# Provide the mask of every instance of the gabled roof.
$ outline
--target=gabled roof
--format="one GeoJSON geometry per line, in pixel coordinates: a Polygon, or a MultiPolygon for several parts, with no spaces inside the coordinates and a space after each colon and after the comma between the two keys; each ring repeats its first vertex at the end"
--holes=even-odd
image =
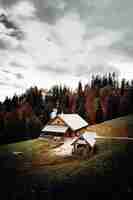
{"type": "Polygon", "coordinates": [[[67,131],[68,127],[66,126],[50,125],[46,125],[43,129],[42,131],[45,132],[52,132],[65,133],[67,131]]]}
{"type": "Polygon", "coordinates": [[[94,132],[85,132],[82,136],[84,140],[85,140],[93,147],[95,145],[96,141],[96,133],[94,132]]]}
{"type": "Polygon", "coordinates": [[[96,133],[94,132],[86,132],[84,133],[77,138],[72,144],[73,146],[74,144],[74,143],[78,142],[78,144],[83,144],[87,143],[91,145],[92,148],[95,144],[96,142],[96,133]]]}
{"type": "Polygon", "coordinates": [[[87,126],[88,126],[88,123],[81,117],[77,114],[62,114],[58,116],[65,122],[66,126],[67,125],[74,131],[78,130],[87,126]]]}

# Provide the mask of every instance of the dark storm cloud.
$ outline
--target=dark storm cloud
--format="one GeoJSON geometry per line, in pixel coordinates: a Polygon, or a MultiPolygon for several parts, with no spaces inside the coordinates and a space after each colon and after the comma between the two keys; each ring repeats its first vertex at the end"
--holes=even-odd
{"type": "MultiPolygon", "coordinates": [[[[77,13],[80,17],[83,23],[87,23],[86,24],[88,28],[88,34],[92,27],[102,27],[112,29],[118,29],[125,28],[131,26],[132,21],[131,20],[133,16],[132,10],[133,6],[133,1],[129,0],[124,1],[118,0],[114,2],[115,1],[107,0],[103,0],[102,3],[98,0],[88,0],[90,1],[84,0],[61,0],[63,1],[55,0],[26,0],[33,3],[34,3],[35,6],[37,10],[37,15],[40,19],[40,20],[51,24],[55,24],[57,20],[61,18],[66,14],[70,12],[77,13]],[[64,4],[64,6],[60,5],[64,4]]],[[[3,0],[3,5],[9,6],[13,5],[19,1],[13,0],[3,0]]],[[[92,33],[95,34],[95,32],[92,33]]],[[[88,39],[89,35],[87,38],[88,39]]]]}
{"type": "Polygon", "coordinates": [[[14,37],[18,40],[23,40],[25,36],[24,35],[24,34],[21,30],[17,29],[18,30],[14,30],[12,33],[8,34],[10,37],[14,37]]]}
{"type": "MultiPolygon", "coordinates": [[[[79,13],[80,17],[85,19],[86,17],[87,16],[92,13],[95,8],[96,4],[91,1],[88,2],[87,0],[60,0],[62,1],[56,0],[28,0],[29,2],[33,2],[35,6],[37,9],[37,14],[40,19],[40,20],[45,21],[51,24],[55,23],[58,19],[62,17],[67,13],[71,11],[74,12],[72,11],[79,13]]],[[[3,6],[8,7],[14,5],[14,4],[20,2],[17,0],[2,0],[2,5],[5,5],[3,6]]]]}
{"type": "MultiPolygon", "coordinates": [[[[118,1],[110,0],[38,0],[25,0],[25,1],[33,3],[36,11],[34,15],[34,20],[27,15],[25,21],[21,19],[23,30],[27,35],[30,39],[28,44],[25,38],[23,46],[24,45],[25,50],[29,45],[30,49],[29,51],[23,53],[37,54],[41,56],[34,55],[39,60],[37,61],[43,60],[43,54],[47,50],[41,41],[38,34],[32,35],[32,31],[30,32],[27,27],[29,27],[37,32],[45,35],[45,31],[45,29],[43,33],[43,25],[47,27],[48,26],[50,30],[46,30],[48,34],[46,40],[50,42],[53,52],[51,50],[50,53],[51,53],[49,57],[48,62],[52,62],[56,48],[54,49],[55,44],[57,44],[62,55],[55,60],[55,65],[49,63],[46,65],[42,62],[37,62],[43,64],[35,69],[39,71],[44,72],[48,72],[49,74],[58,75],[67,75],[79,77],[86,77],[93,73],[98,73],[104,74],[110,72],[116,72],[116,74],[120,75],[120,71],[115,67],[115,63],[119,62],[121,57],[127,58],[125,60],[129,57],[131,58],[133,54],[133,25],[132,20],[133,14],[132,10],[133,6],[133,0],[116,0],[118,1]],[[76,48],[74,56],[71,52],[71,46],[70,49],[70,54],[67,58],[67,41],[71,43],[72,34],[71,30],[73,30],[73,25],[70,25],[69,20],[73,19],[72,16],[77,16],[74,18],[75,24],[79,24],[79,31],[80,25],[85,27],[83,33],[79,35],[79,40],[77,38],[77,44],[81,38],[81,43],[85,46],[80,46],[78,51],[76,48]],[[64,32],[61,32],[62,28],[62,22],[65,24],[66,21],[66,28],[64,32]],[[81,56],[81,62],[79,58],[80,65],[76,63],[77,55],[81,56]],[[90,59],[86,59],[85,53],[89,50],[90,59]],[[35,48],[36,44],[38,44],[33,41],[38,41],[39,47],[35,48]],[[121,33],[124,33],[125,37],[121,37],[121,33]],[[23,23],[27,21],[27,26],[23,23]],[[35,28],[40,26],[40,30],[35,28]],[[106,35],[106,33],[111,33],[111,35],[106,35]],[[62,19],[61,24],[60,23],[59,19],[62,19]],[[112,63],[111,67],[108,63],[112,63]],[[33,20],[35,23],[33,26],[33,20]],[[99,37],[101,33],[102,37],[99,37]],[[81,54],[83,55],[83,60],[82,58],[81,54]]],[[[2,6],[9,8],[17,3],[23,1],[15,0],[2,0],[2,6]]],[[[26,67],[17,63],[18,57],[14,62],[10,63],[11,67],[17,68],[21,68],[25,69],[26,67]]],[[[18,80],[22,79],[24,78],[22,74],[16,73],[18,74],[14,74],[18,80]]],[[[6,44],[0,42],[0,48],[7,48],[6,44]]],[[[9,35],[16,38],[19,35],[9,35]]],[[[78,31],[75,31],[75,35],[78,35],[78,31]]],[[[5,23],[7,29],[8,23],[5,23]]],[[[17,34],[15,32],[11,34],[17,34]]],[[[73,40],[76,40],[76,36],[73,40]]],[[[44,57],[44,63],[45,63],[45,58],[44,57]]],[[[37,74],[32,74],[35,76],[37,74]]],[[[76,41],[74,44],[76,45],[76,41]]]]}
{"type": "Polygon", "coordinates": [[[37,14],[40,19],[40,20],[45,21],[51,24],[54,24],[56,21],[58,19],[64,15],[65,13],[64,14],[64,9],[61,9],[59,6],[60,3],[62,3],[62,1],[58,2],[60,1],[54,0],[55,1],[51,0],[41,0],[35,1],[37,0],[32,0],[32,1],[37,9],[37,14]]]}
{"type": "Polygon", "coordinates": [[[132,22],[131,20],[133,16],[132,7],[133,9],[133,1],[129,0],[124,1],[119,0],[115,1],[110,1],[110,3],[108,7],[104,10],[104,14],[103,12],[101,19],[100,16],[98,21],[98,15],[97,18],[97,24],[102,25],[107,28],[118,28],[122,30],[124,28],[130,28],[132,26],[132,22]]]}
{"type": "Polygon", "coordinates": [[[114,2],[115,1],[107,0],[103,0],[102,2],[98,0],[88,0],[90,1],[84,0],[72,0],[56,1],[48,0],[50,1],[44,0],[45,1],[40,0],[36,1],[37,0],[33,0],[35,5],[38,9],[38,16],[43,20],[48,22],[49,23],[55,23],[58,19],[62,17],[66,14],[70,12],[74,12],[78,13],[82,21],[88,24],[88,29],[90,25],[93,26],[101,26],[109,28],[121,28],[122,26],[126,26],[131,24],[130,20],[129,19],[127,24],[127,19],[132,18],[132,12],[133,2],[130,0],[124,1],[118,0],[114,2]],[[64,2],[64,6],[63,10],[59,5],[64,2]]]}
{"type": "Polygon", "coordinates": [[[8,31],[12,30],[12,31],[8,33],[8,32],[5,34],[11,37],[15,37],[16,39],[20,40],[24,38],[24,34],[23,33],[15,23],[16,22],[14,22],[8,19],[10,18],[8,17],[4,14],[0,14],[0,22],[6,29],[8,31]]]}
{"type": "Polygon", "coordinates": [[[6,6],[10,6],[18,2],[19,1],[21,0],[1,0],[2,5],[6,6]]]}
{"type": "Polygon", "coordinates": [[[79,0],[78,1],[77,3],[77,0],[65,0],[66,6],[65,10],[66,12],[70,11],[74,11],[78,13],[79,13],[80,18],[84,20],[85,20],[95,11],[96,7],[95,3],[92,2],[94,1],[79,0]]]}
{"type": "Polygon", "coordinates": [[[6,15],[5,14],[1,14],[0,17],[0,23],[1,23],[8,29],[12,29],[17,30],[17,28],[15,24],[11,21],[10,21],[6,15]]]}
{"type": "MultiPolygon", "coordinates": [[[[111,0],[103,0],[102,2],[98,0],[60,0],[62,1],[56,0],[28,0],[29,2],[33,2],[35,6],[37,9],[37,14],[39,18],[43,21],[50,23],[55,23],[59,18],[63,17],[66,13],[70,12],[74,12],[78,13],[82,20],[83,19],[88,25],[97,26],[102,26],[108,28],[118,28],[130,26],[131,27],[132,22],[131,20],[133,16],[132,7],[133,9],[133,1],[131,0],[122,1],[122,0],[113,1],[111,0]]],[[[14,4],[20,2],[17,0],[2,0],[2,4],[5,6],[9,6],[14,5],[14,4]]]]}
{"type": "Polygon", "coordinates": [[[51,24],[53,24],[59,19],[70,12],[79,14],[81,20],[87,21],[89,16],[93,15],[98,9],[100,5],[101,8],[101,2],[97,1],[99,0],[94,1],[90,0],[60,0],[62,1],[56,0],[36,0],[32,0],[34,3],[38,11],[38,17],[43,21],[45,21],[51,24]]]}

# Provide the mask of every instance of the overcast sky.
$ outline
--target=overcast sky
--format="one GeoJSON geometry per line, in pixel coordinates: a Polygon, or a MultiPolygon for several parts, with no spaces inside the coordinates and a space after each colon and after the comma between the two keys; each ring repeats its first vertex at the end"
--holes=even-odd
{"type": "Polygon", "coordinates": [[[7,17],[7,23],[0,22],[0,99],[3,99],[6,95],[10,95],[23,92],[28,87],[36,85],[39,87],[48,88],[57,83],[64,83],[72,87],[76,85],[79,80],[87,81],[89,74],[97,72],[103,73],[116,71],[119,76],[131,79],[133,76],[133,0],[23,0],[0,0],[0,14],[4,13],[7,17]]]}

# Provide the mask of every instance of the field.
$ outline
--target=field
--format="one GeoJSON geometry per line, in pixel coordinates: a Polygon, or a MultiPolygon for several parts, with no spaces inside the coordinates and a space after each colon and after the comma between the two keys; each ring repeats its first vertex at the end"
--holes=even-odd
{"type": "Polygon", "coordinates": [[[94,193],[98,192],[101,194],[109,193],[114,198],[118,197],[124,193],[133,192],[133,164],[132,160],[133,150],[133,142],[126,140],[116,140],[112,139],[104,140],[98,139],[96,143],[98,151],[90,160],[84,160],[70,156],[62,156],[55,154],[54,150],[57,144],[53,144],[41,139],[37,139],[1,146],[0,149],[0,171],[1,191],[1,195],[4,195],[2,199],[34,199],[64,199],[64,197],[79,197],[79,195],[84,194],[84,199],[88,199],[90,193],[94,193]]]}

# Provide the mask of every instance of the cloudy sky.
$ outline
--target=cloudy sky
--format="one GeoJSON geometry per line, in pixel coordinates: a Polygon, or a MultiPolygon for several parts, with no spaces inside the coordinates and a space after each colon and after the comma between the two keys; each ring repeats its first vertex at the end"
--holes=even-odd
{"type": "Polygon", "coordinates": [[[116,71],[119,76],[131,79],[133,75],[133,1],[131,0],[50,0],[0,0],[0,14],[4,14],[4,18],[0,17],[0,99],[6,98],[5,96],[23,92],[28,87],[36,85],[39,87],[48,88],[57,83],[62,83],[74,87],[79,80],[86,82],[90,74],[98,72],[103,73],[116,71]]]}

